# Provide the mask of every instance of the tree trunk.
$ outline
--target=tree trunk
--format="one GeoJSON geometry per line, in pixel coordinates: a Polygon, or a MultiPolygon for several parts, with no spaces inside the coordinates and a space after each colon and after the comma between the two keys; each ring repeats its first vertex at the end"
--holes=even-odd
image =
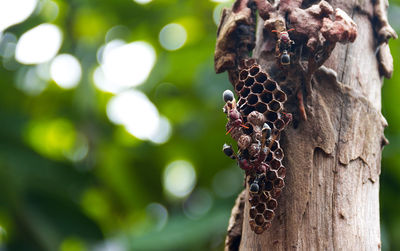
{"type": "Polygon", "coordinates": [[[285,153],[283,162],[286,168],[285,188],[278,200],[278,205],[271,227],[261,234],[253,233],[249,223],[249,192],[242,192],[236,202],[229,225],[225,250],[377,250],[381,249],[379,210],[379,178],[382,147],[387,143],[383,133],[386,122],[381,113],[381,89],[383,76],[390,77],[393,69],[393,63],[387,43],[389,38],[397,36],[387,22],[386,14],[387,4],[385,0],[346,1],[342,0],[322,1],[282,1],[274,5],[266,1],[237,0],[231,11],[226,10],[219,29],[216,53],[216,72],[228,70],[231,82],[236,85],[239,60],[248,57],[240,46],[247,45],[249,52],[255,47],[252,55],[266,72],[273,76],[277,66],[275,44],[271,47],[271,41],[276,42],[271,32],[271,20],[283,19],[287,28],[295,28],[293,39],[297,45],[294,60],[299,57],[298,63],[293,62],[285,72],[285,78],[275,80],[289,96],[284,108],[293,114],[293,122],[282,132],[280,144],[285,153]],[[334,8],[341,8],[357,25],[357,39],[352,43],[344,44],[335,42],[351,42],[352,38],[345,21],[340,30],[345,38],[338,36],[334,40],[324,31],[326,18],[339,23],[338,13],[318,16],[314,14],[330,4],[334,8]],[[247,24],[249,33],[256,29],[255,37],[241,31],[242,36],[235,35],[234,29],[247,24]],[[254,13],[257,8],[260,16],[255,29],[254,13]],[[322,47],[323,46],[322,60],[315,60],[322,47]],[[320,39],[322,33],[325,38],[313,44],[312,38],[320,39]],[[305,112],[301,110],[304,102],[305,112]]]}

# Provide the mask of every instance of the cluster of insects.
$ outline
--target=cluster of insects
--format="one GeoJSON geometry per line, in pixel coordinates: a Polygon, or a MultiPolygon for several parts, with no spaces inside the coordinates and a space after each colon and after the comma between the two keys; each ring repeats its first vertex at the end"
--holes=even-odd
{"type": "MultiPolygon", "coordinates": [[[[224,91],[223,98],[225,103],[223,110],[228,119],[226,130],[237,143],[238,147],[237,151],[230,145],[224,144],[223,151],[228,157],[237,161],[239,167],[245,171],[250,203],[250,227],[255,233],[260,234],[269,228],[275,215],[274,211],[277,205],[277,200],[284,186],[284,179],[286,170],[282,163],[284,153],[279,144],[281,132],[291,120],[291,114],[283,113],[283,105],[287,98],[285,93],[281,90],[277,82],[270,78],[268,74],[262,70],[261,66],[249,60],[246,66],[239,71],[239,80],[235,85],[235,91],[238,97],[237,102],[233,92],[229,90],[224,91]]],[[[277,57],[286,64],[290,62],[289,50],[292,43],[287,33],[281,32],[277,44],[277,57]]]]}

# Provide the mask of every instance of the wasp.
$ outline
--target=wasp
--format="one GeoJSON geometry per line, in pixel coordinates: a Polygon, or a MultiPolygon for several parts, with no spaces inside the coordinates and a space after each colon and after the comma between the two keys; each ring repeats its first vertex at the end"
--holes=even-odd
{"type": "Polygon", "coordinates": [[[278,40],[277,41],[275,51],[277,59],[278,58],[281,65],[289,65],[290,63],[290,55],[292,50],[292,46],[294,43],[294,41],[290,39],[289,32],[294,30],[295,29],[290,29],[288,30],[279,31],[275,30],[272,30],[272,32],[277,33],[278,40]]]}
{"type": "Polygon", "coordinates": [[[250,129],[248,127],[243,124],[243,120],[241,115],[237,108],[236,100],[235,99],[232,91],[228,90],[225,90],[223,94],[223,99],[226,104],[225,105],[223,109],[224,112],[227,113],[228,119],[228,128],[229,128],[226,134],[229,134],[234,128],[241,127],[248,129],[250,129]]]}

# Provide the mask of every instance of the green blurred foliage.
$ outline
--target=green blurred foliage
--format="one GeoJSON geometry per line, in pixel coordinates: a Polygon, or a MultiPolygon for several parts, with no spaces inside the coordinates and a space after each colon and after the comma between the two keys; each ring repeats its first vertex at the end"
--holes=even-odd
{"type": "MultiPolygon", "coordinates": [[[[18,84],[34,65],[21,65],[14,60],[2,61],[1,74],[0,112],[0,249],[11,250],[192,250],[221,250],[231,208],[243,182],[240,170],[220,152],[222,144],[230,139],[224,135],[225,118],[220,110],[223,104],[220,93],[230,86],[226,74],[216,75],[213,69],[213,56],[216,34],[216,21],[223,6],[230,3],[219,4],[209,1],[155,0],[147,4],[139,4],[130,0],[99,1],[79,0],[40,0],[37,9],[27,20],[5,30],[18,38],[29,29],[46,22],[58,25],[63,30],[63,42],[59,53],[68,53],[77,57],[82,66],[82,79],[76,89],[63,90],[51,80],[38,80],[43,89],[36,93],[27,91],[18,84]],[[157,57],[155,65],[146,81],[136,88],[146,94],[162,115],[168,118],[172,127],[172,135],[166,143],[157,144],[135,138],[122,126],[111,123],[106,112],[107,104],[114,95],[97,89],[93,82],[93,73],[98,64],[96,53],[105,44],[115,39],[120,39],[126,42],[145,41],[154,47],[157,57]],[[193,165],[197,178],[193,192],[186,197],[176,198],[167,193],[163,179],[167,165],[176,160],[185,160],[193,165]],[[186,29],[187,39],[183,47],[175,51],[167,51],[159,43],[159,32],[168,23],[179,23],[186,29]]],[[[400,113],[398,99],[400,75],[395,71],[392,80],[386,80],[383,89],[383,112],[389,123],[386,134],[391,144],[384,149],[381,185],[381,208],[383,249],[400,251],[400,221],[398,192],[400,188],[400,113]]],[[[400,2],[392,1],[390,13],[394,27],[399,31],[400,2]]],[[[399,41],[390,41],[395,62],[395,69],[399,69],[399,41]]]]}

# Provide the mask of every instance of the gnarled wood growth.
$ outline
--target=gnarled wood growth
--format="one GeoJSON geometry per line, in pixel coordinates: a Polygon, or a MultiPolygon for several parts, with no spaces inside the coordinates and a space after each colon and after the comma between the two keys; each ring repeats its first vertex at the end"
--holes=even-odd
{"type": "Polygon", "coordinates": [[[381,151],[387,141],[382,133],[386,124],[381,112],[381,94],[382,76],[390,77],[393,70],[393,62],[387,41],[398,36],[388,23],[386,15],[387,2],[383,0],[347,1],[334,0],[330,1],[284,0],[279,1],[251,0],[237,0],[231,10],[224,10],[219,29],[215,57],[216,72],[228,71],[230,80],[234,86],[240,81],[239,71],[242,60],[252,56],[288,96],[284,109],[293,114],[293,122],[282,132],[280,144],[286,154],[282,162],[287,169],[285,183],[271,226],[260,235],[251,230],[249,220],[249,193],[243,191],[238,197],[229,223],[226,250],[380,250],[379,201],[379,182],[381,151]],[[289,65],[283,65],[276,50],[277,35],[275,31],[281,32],[293,28],[290,37],[295,43],[290,54],[291,61],[289,65]]]}

